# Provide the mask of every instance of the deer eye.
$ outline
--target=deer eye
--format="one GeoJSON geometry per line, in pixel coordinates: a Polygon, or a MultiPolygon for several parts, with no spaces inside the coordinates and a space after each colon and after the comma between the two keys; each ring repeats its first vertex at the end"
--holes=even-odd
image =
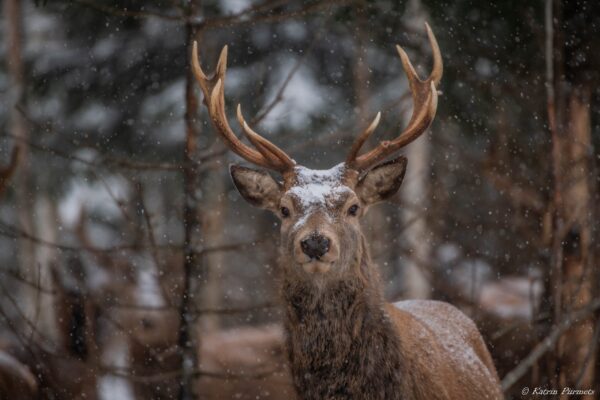
{"type": "Polygon", "coordinates": [[[359,208],[360,207],[356,204],[353,204],[348,210],[348,214],[352,216],[356,216],[358,212],[359,208]]]}
{"type": "Polygon", "coordinates": [[[286,218],[290,216],[290,210],[286,207],[281,207],[280,211],[283,218],[286,218]]]}

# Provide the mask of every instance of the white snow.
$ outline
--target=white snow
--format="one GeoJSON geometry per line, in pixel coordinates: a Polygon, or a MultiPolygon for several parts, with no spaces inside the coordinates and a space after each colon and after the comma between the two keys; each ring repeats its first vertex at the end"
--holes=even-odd
{"type": "Polygon", "coordinates": [[[118,176],[108,176],[102,181],[89,182],[82,179],[73,180],[68,191],[60,201],[59,206],[59,214],[62,221],[68,226],[72,226],[78,221],[83,207],[89,211],[97,211],[107,216],[114,217],[122,216],[121,211],[115,201],[120,201],[125,202],[129,196],[129,186],[125,179],[118,176]]]}
{"type": "Polygon", "coordinates": [[[453,307],[447,304],[435,301],[411,300],[406,300],[394,303],[394,306],[413,315],[417,319],[425,325],[435,336],[438,342],[445,350],[453,365],[457,368],[465,372],[465,376],[471,373],[476,373],[482,377],[486,376],[488,379],[492,379],[490,372],[476,353],[467,335],[469,334],[467,326],[472,323],[465,315],[453,307]]]}
{"type": "Polygon", "coordinates": [[[328,201],[334,200],[338,198],[340,194],[351,191],[351,189],[343,184],[342,179],[345,164],[341,163],[328,170],[314,170],[299,166],[295,168],[297,183],[287,191],[297,197],[305,211],[317,206],[326,206],[328,201]]]}
{"type": "Polygon", "coordinates": [[[118,111],[106,105],[96,101],[87,103],[80,108],[72,117],[72,121],[77,128],[84,130],[91,130],[96,129],[100,126],[105,126],[103,127],[111,126],[115,123],[119,115],[118,111]]]}
{"type": "MultiPolygon", "coordinates": [[[[98,396],[99,400],[134,400],[135,397],[132,385],[127,378],[110,374],[107,373],[99,378],[98,387],[98,396]]],[[[103,353],[103,364],[121,371],[126,371],[129,366],[129,349],[126,337],[120,336],[115,336],[110,342],[103,353]]]]}
{"type": "Polygon", "coordinates": [[[495,281],[491,281],[485,284],[481,289],[479,297],[479,302],[481,309],[506,319],[513,319],[517,318],[521,319],[530,320],[533,316],[534,311],[539,306],[543,292],[543,286],[541,281],[524,276],[509,276],[495,281]]]}
{"type": "Polygon", "coordinates": [[[242,12],[247,9],[253,4],[248,0],[226,0],[218,2],[219,6],[221,10],[224,14],[236,14],[242,12]]]}
{"type": "Polygon", "coordinates": [[[158,115],[173,112],[179,116],[183,115],[184,109],[181,99],[184,97],[185,89],[185,80],[182,78],[176,80],[157,93],[146,97],[141,106],[141,112],[142,118],[150,120],[158,115]]]}
{"type": "MultiPolygon", "coordinates": [[[[143,264],[137,266],[137,283],[135,291],[135,298],[138,305],[146,307],[162,307],[166,305],[166,302],[163,296],[158,277],[158,271],[155,264],[151,259],[146,259],[143,264]]],[[[148,255],[144,258],[150,258],[148,255]]]]}
{"type": "MultiPolygon", "coordinates": [[[[323,113],[326,106],[326,99],[328,103],[338,96],[332,88],[323,89],[314,73],[307,66],[300,66],[288,83],[283,94],[283,99],[271,111],[262,123],[265,131],[273,131],[281,126],[287,129],[299,130],[307,127],[310,121],[310,116],[323,113]]],[[[277,78],[273,82],[268,91],[267,104],[275,97],[297,62],[297,58],[287,54],[279,63],[276,74],[277,78]]]]}

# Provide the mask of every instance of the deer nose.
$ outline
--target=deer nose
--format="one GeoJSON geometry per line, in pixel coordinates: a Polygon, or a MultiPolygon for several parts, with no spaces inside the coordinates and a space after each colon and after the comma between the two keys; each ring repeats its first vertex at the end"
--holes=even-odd
{"type": "Polygon", "coordinates": [[[317,234],[313,234],[301,241],[301,246],[303,253],[310,257],[312,259],[318,259],[324,255],[329,251],[330,245],[330,240],[324,236],[317,234]]]}

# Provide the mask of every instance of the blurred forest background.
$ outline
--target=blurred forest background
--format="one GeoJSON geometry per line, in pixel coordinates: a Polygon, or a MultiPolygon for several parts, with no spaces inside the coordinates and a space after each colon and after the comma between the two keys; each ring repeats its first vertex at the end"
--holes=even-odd
{"type": "Polygon", "coordinates": [[[327,168],[342,161],[354,137],[380,109],[384,115],[377,139],[407,122],[412,104],[395,44],[403,45],[423,75],[430,70],[431,56],[423,23],[428,20],[439,41],[445,65],[437,118],[429,132],[407,148],[408,173],[399,195],[391,203],[373,208],[364,222],[373,257],[381,269],[389,299],[428,298],[446,300],[460,307],[478,323],[494,357],[507,398],[521,398],[522,387],[594,389],[600,394],[598,233],[600,145],[600,4],[596,1],[359,0],[311,1],[269,0],[129,0],[2,0],[0,56],[0,397],[59,399],[292,399],[293,392],[285,365],[276,289],[277,220],[266,212],[249,207],[233,189],[227,165],[238,161],[214,133],[189,66],[192,41],[198,40],[203,65],[211,72],[223,45],[229,45],[229,67],[226,85],[227,110],[234,126],[234,105],[241,102],[255,127],[309,168],[327,168]]]}

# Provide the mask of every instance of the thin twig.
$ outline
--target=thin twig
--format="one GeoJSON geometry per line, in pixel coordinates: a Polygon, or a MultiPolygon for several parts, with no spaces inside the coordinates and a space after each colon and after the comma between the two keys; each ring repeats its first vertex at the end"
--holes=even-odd
{"type": "Polygon", "coordinates": [[[520,364],[508,373],[507,373],[502,381],[502,387],[503,391],[510,389],[532,366],[536,361],[552,348],[553,348],[563,333],[573,325],[588,317],[600,308],[600,298],[596,298],[589,303],[584,307],[572,313],[565,315],[563,320],[558,324],[548,336],[535,346],[528,356],[523,359],[520,364]]]}

